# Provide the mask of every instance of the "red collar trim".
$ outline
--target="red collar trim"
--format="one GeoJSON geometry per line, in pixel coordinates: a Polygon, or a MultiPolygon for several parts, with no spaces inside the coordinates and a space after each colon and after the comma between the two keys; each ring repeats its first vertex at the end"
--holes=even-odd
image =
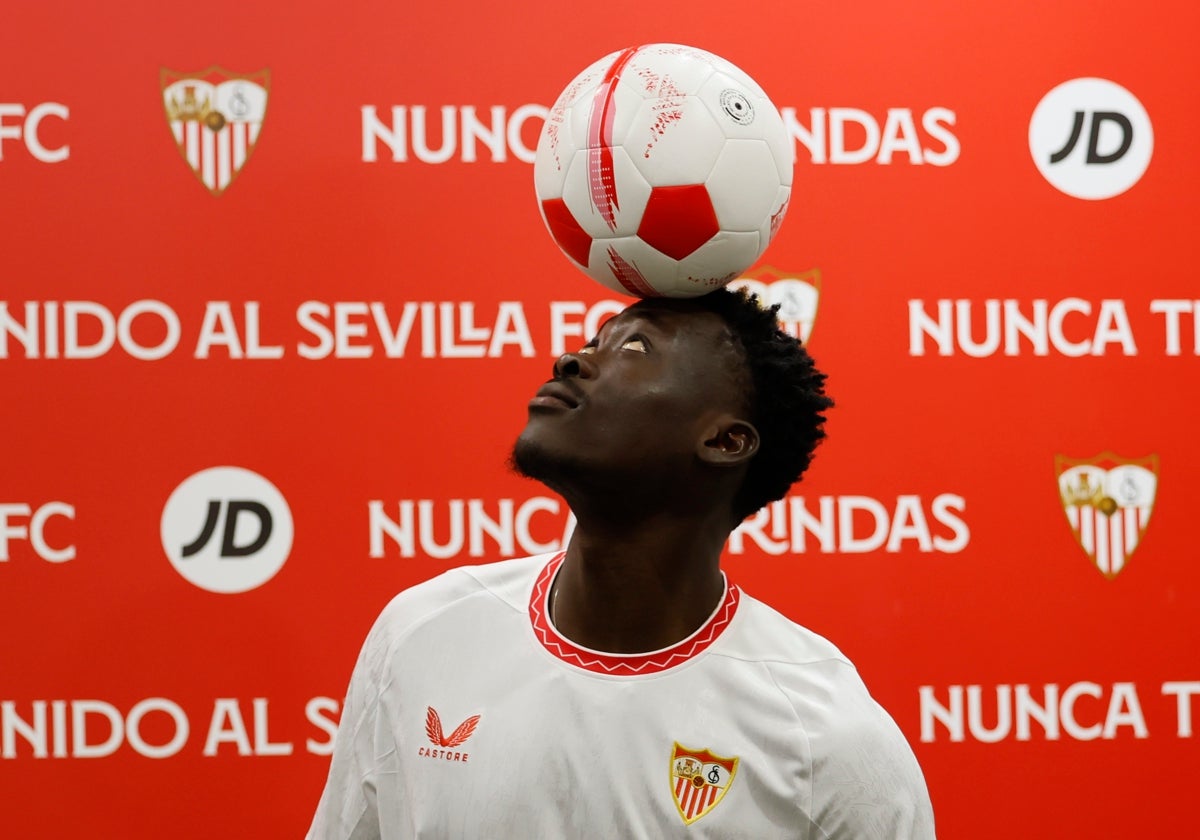
{"type": "Polygon", "coordinates": [[[540,643],[553,655],[571,665],[593,673],[627,676],[657,673],[674,667],[698,655],[714,643],[729,624],[736,612],[740,599],[740,591],[737,586],[727,582],[725,597],[704,625],[689,637],[669,648],[649,653],[624,655],[603,653],[580,647],[561,636],[548,619],[548,597],[552,583],[565,555],[565,551],[553,558],[540,573],[533,588],[529,605],[529,614],[534,631],[540,643]]]}

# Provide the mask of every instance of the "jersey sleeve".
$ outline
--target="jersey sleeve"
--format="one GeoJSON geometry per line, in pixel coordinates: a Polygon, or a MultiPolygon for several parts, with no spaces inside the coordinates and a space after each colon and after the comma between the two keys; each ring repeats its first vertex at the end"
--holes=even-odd
{"type": "Polygon", "coordinates": [[[388,659],[388,641],[385,622],[382,615],[366,638],[353,671],[337,732],[328,777],[306,840],[377,840],[381,837],[377,805],[376,786],[380,771],[381,752],[378,735],[386,725],[380,718],[383,712],[380,702],[381,689],[385,684],[388,659]]]}
{"type": "Polygon", "coordinates": [[[385,831],[390,837],[404,814],[403,798],[397,795],[396,782],[400,770],[389,714],[393,714],[398,690],[395,661],[409,632],[448,605],[480,591],[482,585],[464,568],[459,568],[400,592],[385,607],[366,638],[355,664],[335,740],[328,778],[306,840],[379,840],[385,831]],[[385,786],[380,797],[380,784],[385,786]]]}
{"type": "Polygon", "coordinates": [[[922,772],[904,736],[883,710],[879,709],[880,720],[838,733],[836,748],[814,767],[814,821],[820,832],[817,836],[831,840],[935,840],[932,806],[922,772]]]}
{"type": "Polygon", "coordinates": [[[851,689],[843,692],[828,726],[819,736],[811,738],[814,754],[812,803],[819,838],[830,840],[935,840],[933,811],[923,774],[908,741],[888,713],[874,700],[851,667],[851,689]]]}
{"type": "Polygon", "coordinates": [[[930,799],[921,769],[906,738],[889,714],[871,697],[852,664],[842,658],[810,663],[802,667],[803,678],[780,678],[780,686],[792,700],[805,746],[801,749],[810,763],[799,812],[811,823],[805,835],[815,840],[935,840],[934,820],[930,799]]]}

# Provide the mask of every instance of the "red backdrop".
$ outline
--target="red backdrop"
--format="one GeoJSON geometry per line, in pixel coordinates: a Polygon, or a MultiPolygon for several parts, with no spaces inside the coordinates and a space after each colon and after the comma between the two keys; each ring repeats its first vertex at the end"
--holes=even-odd
{"type": "Polygon", "coordinates": [[[355,653],[375,614],[397,590],[451,567],[561,542],[569,515],[547,491],[506,472],[507,450],[558,349],[579,344],[587,309],[613,298],[567,265],[537,217],[529,159],[545,109],[584,64],[620,46],[655,41],[694,43],[750,71],[782,109],[797,142],[796,186],[787,222],[751,277],[816,298],[810,342],[838,403],[814,468],[790,499],[749,524],[732,544],[726,568],[741,585],[842,646],[915,747],[944,838],[1181,836],[1192,822],[1188,793],[1198,777],[1200,576],[1189,526],[1196,500],[1200,311],[1196,282],[1198,17],[1195,3],[1010,4],[694,5],[687,13],[619,1],[587,15],[560,5],[416,4],[215,3],[205,5],[16,3],[0,31],[0,370],[4,464],[0,474],[0,831],[5,837],[295,837],[303,834],[325,777],[329,740],[355,653]],[[178,81],[223,106],[230,125],[205,124],[178,81]],[[229,145],[188,148],[206,130],[229,145]]]}

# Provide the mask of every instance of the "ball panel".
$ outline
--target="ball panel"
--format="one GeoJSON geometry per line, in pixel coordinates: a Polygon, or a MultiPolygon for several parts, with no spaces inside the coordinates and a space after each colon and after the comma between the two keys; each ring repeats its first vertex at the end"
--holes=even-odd
{"type": "Polygon", "coordinates": [[[661,278],[674,276],[676,261],[655,250],[636,235],[618,238],[594,241],[589,256],[589,275],[609,288],[622,294],[637,297],[660,297],[661,278]]]}
{"type": "Polygon", "coordinates": [[[574,154],[572,148],[559,142],[561,126],[552,131],[548,123],[540,136],[534,159],[534,188],[539,200],[562,197],[569,163],[574,154]]]}
{"type": "Polygon", "coordinates": [[[640,106],[644,100],[640,92],[636,88],[621,84],[607,85],[602,78],[584,92],[564,113],[572,143],[576,149],[609,145],[619,145],[634,124],[640,106]]]}
{"type": "Polygon", "coordinates": [[[758,98],[770,100],[764,90],[753,77],[731,61],[715,54],[708,53],[708,59],[714,70],[728,79],[736,86],[758,98]]]}
{"type": "Polygon", "coordinates": [[[765,249],[766,243],[758,232],[743,232],[721,231],[690,255],[678,263],[678,273],[672,287],[663,293],[673,296],[691,297],[707,293],[727,284],[735,279],[755,262],[765,249]]]}
{"type": "Polygon", "coordinates": [[[551,109],[552,116],[556,111],[568,109],[589,95],[601,82],[606,71],[623,51],[614,51],[593,62],[576,75],[564,89],[555,102],[551,109]]]}
{"type": "Polygon", "coordinates": [[[593,238],[578,223],[562,198],[544,200],[541,204],[543,218],[553,238],[563,252],[579,266],[586,267],[593,238]]]}
{"type": "Polygon", "coordinates": [[[538,175],[538,168],[552,164],[555,170],[565,170],[565,161],[570,159],[574,151],[582,145],[578,138],[583,135],[572,135],[570,119],[571,110],[581,101],[590,103],[592,95],[602,80],[605,72],[620,53],[615,51],[594,62],[577,75],[567,86],[552,105],[540,135],[535,155],[535,179],[538,175]]]}
{"type": "Polygon", "coordinates": [[[717,73],[708,81],[698,95],[729,139],[760,139],[767,143],[775,162],[780,182],[791,185],[795,158],[795,145],[779,112],[765,95],[759,95],[729,76],[717,73]]]}
{"type": "Polygon", "coordinates": [[[789,133],[785,124],[772,103],[767,99],[765,107],[770,108],[776,119],[770,120],[764,128],[763,138],[771,152],[777,168],[780,183],[790,188],[793,184],[796,155],[795,148],[795,141],[789,133]]]}
{"type": "Polygon", "coordinates": [[[762,138],[765,126],[772,119],[780,119],[768,100],[737,79],[725,73],[716,72],[711,76],[697,93],[697,97],[704,103],[725,135],[732,138],[762,138]]]}
{"type": "Polygon", "coordinates": [[[762,232],[764,236],[764,241],[767,245],[775,238],[786,215],[790,203],[791,187],[780,186],[778,190],[775,204],[766,226],[762,232]]]}
{"type": "Polygon", "coordinates": [[[702,184],[653,187],[636,233],[649,245],[676,260],[680,260],[692,253],[718,232],[721,227],[707,188],[702,184]]]}
{"type": "Polygon", "coordinates": [[[653,99],[643,102],[633,122],[633,128],[623,136],[622,144],[649,183],[654,186],[672,186],[699,182],[698,173],[707,173],[716,162],[726,138],[702,102],[691,96],[678,99],[653,99]]]}
{"type": "Polygon", "coordinates": [[[582,228],[595,238],[606,238],[635,234],[651,191],[650,187],[622,148],[607,150],[607,156],[601,155],[602,150],[584,149],[577,151],[569,166],[564,185],[563,199],[582,228]]]}
{"type": "Polygon", "coordinates": [[[645,99],[672,99],[694,94],[714,71],[710,55],[694,48],[671,44],[654,44],[640,48],[622,75],[622,83],[637,89],[645,99]]]}
{"type": "Polygon", "coordinates": [[[774,160],[766,143],[760,139],[727,140],[706,182],[721,230],[758,231],[777,208],[777,195],[779,188],[779,179],[774,160]]]}

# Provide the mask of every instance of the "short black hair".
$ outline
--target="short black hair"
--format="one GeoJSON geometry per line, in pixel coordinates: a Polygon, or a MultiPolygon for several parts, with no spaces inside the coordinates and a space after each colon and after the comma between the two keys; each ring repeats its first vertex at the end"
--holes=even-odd
{"type": "Polygon", "coordinates": [[[779,305],[765,306],[756,295],[742,290],[721,289],[694,299],[702,308],[720,316],[731,331],[743,354],[749,375],[747,383],[749,418],[760,434],[759,450],[750,461],[748,472],[734,499],[734,513],[740,521],[769,503],[782,498],[809,467],[817,444],[825,438],[825,411],[834,405],[824,391],[826,374],[819,370],[801,341],[781,330],[777,315],[779,305]]]}

